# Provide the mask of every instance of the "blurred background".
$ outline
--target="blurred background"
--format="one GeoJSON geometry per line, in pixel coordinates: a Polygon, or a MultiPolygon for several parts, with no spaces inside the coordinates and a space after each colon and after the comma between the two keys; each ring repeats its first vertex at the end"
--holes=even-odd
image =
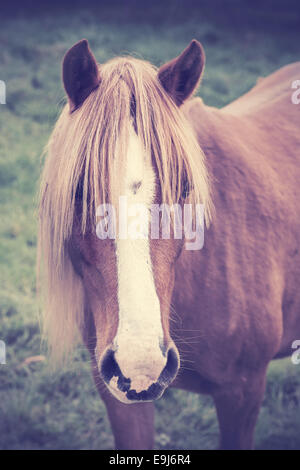
{"type": "MultiPolygon", "coordinates": [[[[300,60],[300,1],[252,0],[175,0],[145,1],[141,0],[79,1],[25,1],[19,2],[11,1],[1,5],[0,50],[0,79],[6,83],[6,104],[0,104],[0,313],[0,340],[5,341],[7,350],[6,365],[0,364],[0,449],[111,449],[114,445],[104,406],[93,385],[87,356],[82,347],[77,350],[70,366],[54,374],[49,374],[49,367],[41,349],[35,282],[37,213],[36,207],[38,183],[41,167],[41,153],[65,100],[61,79],[61,60],[67,49],[82,38],[87,38],[98,61],[103,62],[117,55],[130,54],[148,60],[158,66],[179,54],[192,38],[200,40],[204,47],[207,59],[204,77],[198,93],[208,105],[222,107],[251,88],[259,76],[266,76],[283,65],[300,60]]],[[[218,445],[218,429],[214,407],[211,398],[169,389],[156,404],[156,449],[212,449],[218,445]]],[[[256,449],[300,449],[300,368],[286,359],[270,364],[267,388],[256,431],[256,449]]]]}

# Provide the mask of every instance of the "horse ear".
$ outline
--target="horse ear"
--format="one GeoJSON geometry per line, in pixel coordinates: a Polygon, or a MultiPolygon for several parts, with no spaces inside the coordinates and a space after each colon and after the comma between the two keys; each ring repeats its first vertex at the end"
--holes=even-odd
{"type": "Polygon", "coordinates": [[[74,45],[66,54],[63,60],[62,69],[63,84],[69,99],[70,109],[71,112],[78,108],[95,88],[99,85],[100,81],[98,66],[95,58],[89,48],[88,41],[85,38],[74,45]]]}
{"type": "Polygon", "coordinates": [[[180,55],[160,68],[158,72],[158,77],[162,85],[178,106],[179,106],[193,93],[199,82],[205,63],[205,56],[204,51],[200,43],[194,39],[180,55]]]}

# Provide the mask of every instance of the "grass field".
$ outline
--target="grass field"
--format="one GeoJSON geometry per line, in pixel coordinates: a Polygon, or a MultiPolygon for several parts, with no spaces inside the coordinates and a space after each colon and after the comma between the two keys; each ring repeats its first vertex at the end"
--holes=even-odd
{"type": "MultiPolygon", "coordinates": [[[[47,361],[25,364],[26,358],[41,354],[35,283],[36,233],[37,224],[36,195],[41,166],[40,155],[65,99],[60,79],[60,65],[63,54],[77,40],[86,37],[100,63],[116,55],[131,53],[159,65],[175,56],[195,37],[204,44],[207,60],[205,74],[199,93],[207,104],[221,107],[252,87],[258,77],[267,75],[281,66],[300,59],[299,15],[297,2],[259,2],[215,1],[205,2],[170,0],[146,3],[128,0],[128,2],[98,2],[98,6],[81,7],[79,2],[74,2],[72,9],[62,2],[53,2],[49,7],[42,1],[39,8],[32,1],[29,10],[8,8],[1,19],[0,40],[0,79],[5,81],[7,88],[7,105],[0,105],[0,196],[1,204],[0,227],[0,338],[7,343],[7,365],[0,365],[0,449],[100,449],[113,448],[113,441],[104,407],[94,388],[85,351],[78,350],[71,365],[59,372],[50,375],[47,361]]],[[[256,447],[260,449],[300,449],[300,368],[287,359],[270,364],[267,388],[256,432],[256,447]]],[[[210,449],[217,447],[218,431],[214,407],[210,398],[169,389],[156,404],[158,411],[156,421],[156,447],[160,449],[210,449]]]]}

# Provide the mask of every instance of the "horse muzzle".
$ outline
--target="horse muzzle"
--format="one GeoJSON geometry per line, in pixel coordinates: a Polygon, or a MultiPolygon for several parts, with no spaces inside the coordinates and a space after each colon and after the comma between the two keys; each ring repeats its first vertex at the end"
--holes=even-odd
{"type": "Polygon", "coordinates": [[[180,365],[179,355],[176,346],[172,343],[165,354],[161,353],[161,357],[159,363],[157,358],[151,361],[151,352],[146,363],[140,361],[136,363],[131,361],[130,365],[127,364],[122,367],[119,358],[118,350],[115,351],[111,348],[107,348],[99,362],[99,369],[100,375],[111,393],[120,401],[127,404],[138,402],[146,402],[155,400],[161,397],[165,390],[176,377],[180,365]]]}

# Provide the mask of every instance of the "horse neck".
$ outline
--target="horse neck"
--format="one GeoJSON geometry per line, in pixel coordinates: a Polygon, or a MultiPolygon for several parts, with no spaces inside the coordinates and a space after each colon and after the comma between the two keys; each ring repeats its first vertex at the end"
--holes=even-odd
{"type": "Polygon", "coordinates": [[[255,122],[247,117],[233,115],[223,109],[218,109],[214,107],[206,106],[200,98],[194,98],[184,105],[183,110],[187,118],[191,124],[197,136],[199,144],[205,155],[206,159],[206,164],[211,180],[213,204],[218,212],[228,210],[228,202],[224,196],[224,192],[233,197],[236,195],[240,198],[243,197],[237,184],[237,179],[240,178],[248,179],[248,170],[253,170],[253,162],[256,157],[251,150],[253,146],[253,132],[262,143],[259,129],[255,127],[255,122]]]}
{"type": "Polygon", "coordinates": [[[239,119],[214,107],[206,106],[200,98],[194,98],[187,103],[183,108],[184,113],[195,131],[199,144],[205,155],[206,159],[206,164],[211,182],[211,186],[213,203],[218,211],[224,209],[224,198],[220,196],[217,186],[217,183],[224,181],[231,191],[232,179],[230,173],[232,168],[236,166],[236,160],[239,154],[239,143],[240,139],[237,136],[242,133],[243,124],[240,124],[239,119]]]}
{"type": "Polygon", "coordinates": [[[207,275],[215,261],[215,253],[219,252],[220,262],[222,262],[221,258],[226,255],[226,242],[231,239],[231,244],[238,231],[236,227],[238,223],[234,210],[230,210],[238,203],[245,204],[241,201],[247,198],[247,194],[241,194],[237,181],[241,173],[243,178],[247,179],[247,161],[243,157],[243,142],[239,135],[243,136],[242,125],[239,119],[216,108],[205,106],[200,98],[195,98],[187,103],[183,109],[186,116],[195,130],[200,145],[206,157],[206,163],[211,181],[212,202],[215,208],[212,217],[212,222],[209,229],[205,229],[204,238],[204,246],[201,250],[191,251],[183,249],[177,271],[180,280],[178,284],[179,288],[182,281],[180,272],[185,274],[187,285],[199,285],[207,275]]]}

